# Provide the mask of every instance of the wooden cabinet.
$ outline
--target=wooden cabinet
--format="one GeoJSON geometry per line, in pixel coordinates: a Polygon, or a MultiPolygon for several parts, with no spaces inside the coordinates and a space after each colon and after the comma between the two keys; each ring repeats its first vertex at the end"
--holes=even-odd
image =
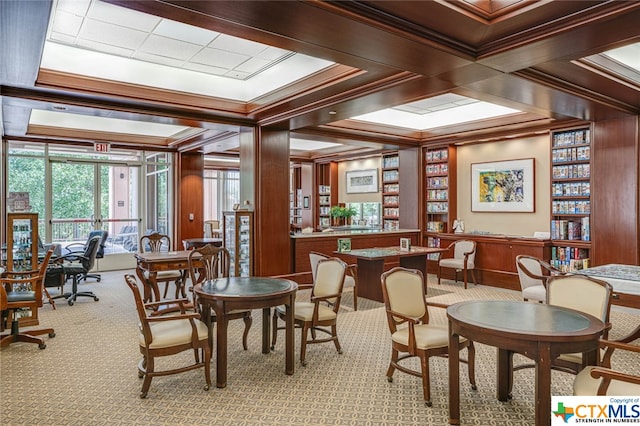
{"type": "Polygon", "coordinates": [[[6,266],[8,270],[18,271],[23,270],[34,270],[38,268],[38,213],[8,213],[8,229],[6,259],[6,266]]]}
{"type": "Polygon", "coordinates": [[[588,267],[590,255],[591,225],[590,215],[591,207],[591,130],[587,127],[552,132],[551,137],[551,237],[553,244],[551,255],[551,263],[563,271],[571,271],[588,267]]]}
{"type": "Polygon", "coordinates": [[[334,162],[328,163],[320,163],[316,164],[315,174],[316,206],[317,206],[315,223],[319,229],[330,227],[331,223],[330,208],[338,203],[338,164],[334,162]]]}
{"type": "Polygon", "coordinates": [[[400,168],[399,161],[399,157],[397,153],[387,154],[382,156],[382,182],[383,186],[382,193],[382,221],[383,229],[388,230],[395,230],[399,229],[399,221],[400,217],[399,208],[399,188],[400,184],[399,173],[400,168]]]}
{"type": "MultiPolygon", "coordinates": [[[[516,256],[521,254],[533,256],[544,259],[548,259],[550,255],[552,244],[550,240],[537,239],[524,237],[518,237],[499,235],[455,234],[437,234],[432,237],[439,239],[440,247],[446,247],[456,240],[471,240],[476,241],[475,274],[479,284],[487,285],[515,290],[520,290],[520,286],[515,261],[516,256]]],[[[454,271],[449,269],[443,269],[443,278],[454,279],[454,271]]],[[[434,266],[429,265],[431,271],[438,271],[434,261],[434,266]]],[[[444,257],[451,257],[445,254],[444,257]]]]}
{"type": "Polygon", "coordinates": [[[303,224],[302,213],[302,205],[303,201],[302,197],[301,171],[300,167],[294,166],[290,168],[290,219],[291,229],[294,230],[301,229],[303,224]]]}
{"type": "Polygon", "coordinates": [[[223,212],[223,243],[230,254],[230,267],[229,276],[235,276],[245,277],[253,275],[254,261],[254,230],[253,211],[231,211],[227,212],[223,212]]]}

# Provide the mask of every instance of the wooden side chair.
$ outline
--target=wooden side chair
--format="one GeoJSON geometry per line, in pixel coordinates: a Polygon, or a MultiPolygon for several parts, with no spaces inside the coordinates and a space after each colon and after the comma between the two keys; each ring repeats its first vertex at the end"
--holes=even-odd
{"type": "Polygon", "coordinates": [[[455,280],[457,283],[457,272],[463,271],[464,287],[467,290],[468,274],[470,270],[474,284],[477,284],[474,271],[475,267],[475,263],[476,245],[475,241],[469,240],[456,240],[447,247],[447,252],[452,252],[453,256],[448,258],[440,258],[438,262],[438,283],[439,285],[442,274],[442,268],[449,268],[455,270],[454,275],[455,280]]]}
{"type": "MultiPolygon", "coordinates": [[[[358,287],[357,264],[348,264],[347,266],[344,285],[344,288],[353,288],[353,301],[354,311],[357,311],[357,299],[358,287]]],[[[330,258],[325,254],[313,251],[310,251],[309,254],[312,276],[315,281],[315,273],[319,260],[330,258]]]]}
{"type": "MultiPolygon", "coordinates": [[[[608,331],[611,325],[609,320],[610,316],[613,287],[607,282],[583,275],[562,275],[551,277],[547,282],[547,297],[546,302],[551,305],[566,307],[589,314],[603,321],[608,326],[602,337],[605,341],[608,337],[608,331]]],[[[576,374],[587,366],[582,353],[561,354],[552,364],[555,369],[576,374]]]]}
{"type": "Polygon", "coordinates": [[[208,340],[208,326],[200,320],[200,314],[193,312],[187,312],[186,306],[189,302],[186,298],[173,301],[180,307],[180,312],[165,316],[152,316],[147,314],[147,309],[153,309],[165,302],[153,302],[144,304],[134,275],[128,274],[124,276],[126,283],[133,293],[135,304],[139,319],[139,348],[143,358],[138,365],[138,377],[144,378],[140,398],[146,398],[153,377],[176,374],[203,367],[206,383],[203,390],[209,390],[211,385],[210,368],[211,350],[208,340]],[[155,358],[175,355],[185,351],[193,351],[194,357],[194,364],[157,371],[155,369],[155,358]]]}
{"type": "Polygon", "coordinates": [[[587,366],[576,375],[573,385],[573,395],[578,396],[602,395],[615,396],[640,395],[640,376],[630,374],[613,368],[612,363],[612,356],[620,351],[624,350],[632,352],[640,356],[640,347],[637,343],[630,344],[640,338],[640,325],[635,331],[625,338],[618,341],[613,341],[601,339],[600,346],[604,353],[602,360],[598,366],[587,366]]]}
{"type": "MultiPolygon", "coordinates": [[[[223,247],[217,247],[212,244],[208,244],[198,248],[193,249],[188,255],[189,274],[192,286],[203,282],[221,277],[229,277],[230,263],[230,255],[228,250],[223,247]]],[[[236,319],[241,319],[245,322],[245,327],[242,340],[244,350],[248,350],[248,334],[252,324],[252,319],[251,310],[233,310],[227,314],[227,318],[231,320],[236,319]]],[[[200,305],[194,292],[193,295],[194,299],[193,304],[195,311],[200,313],[200,305]]],[[[215,312],[211,311],[212,322],[216,320],[215,312]]]]}
{"type": "Polygon", "coordinates": [[[546,303],[547,292],[546,288],[548,279],[552,276],[557,275],[563,275],[563,273],[559,270],[543,260],[533,256],[525,255],[518,255],[516,258],[516,266],[518,273],[522,294],[524,301],[533,300],[543,303],[546,303]]]}
{"type": "Polygon", "coordinates": [[[7,334],[0,335],[0,348],[16,342],[36,343],[40,349],[45,349],[46,345],[43,339],[35,336],[46,334],[51,338],[55,337],[54,328],[47,328],[20,332],[19,325],[32,326],[39,325],[38,309],[43,306],[44,279],[49,262],[54,251],[54,247],[50,247],[45,254],[42,262],[37,270],[21,271],[5,271],[0,278],[0,310],[2,314],[0,321],[0,329],[4,330],[9,326],[11,331],[7,334]],[[28,308],[31,316],[27,318],[19,318],[19,312],[28,308]]]}
{"type": "MultiPolygon", "coordinates": [[[[172,248],[170,236],[156,232],[155,232],[141,237],[138,245],[140,252],[151,252],[170,251],[172,248]]],[[[167,297],[169,287],[171,282],[174,282],[175,286],[175,299],[179,298],[182,291],[182,297],[186,296],[183,288],[185,276],[185,271],[175,270],[169,270],[167,271],[158,271],[156,277],[156,282],[165,282],[165,287],[163,297],[167,297]]],[[[145,278],[148,278],[148,273],[145,271],[145,278]]]]}
{"type": "MultiPolygon", "coordinates": [[[[428,306],[438,307],[446,309],[447,305],[432,303],[427,303],[424,295],[423,274],[418,270],[396,267],[382,274],[381,278],[383,298],[385,305],[389,329],[391,333],[392,349],[391,359],[386,375],[389,382],[393,382],[393,375],[396,369],[407,374],[422,378],[423,395],[426,406],[431,406],[429,358],[433,356],[447,356],[449,351],[449,333],[447,324],[433,324],[429,322],[429,315],[428,306]],[[417,356],[420,361],[420,372],[406,365],[403,361],[417,356]]],[[[473,391],[476,389],[475,374],[475,350],[472,340],[461,338],[460,345],[461,349],[467,348],[468,354],[467,360],[462,362],[468,362],[468,372],[473,391]]]]}
{"type": "MultiPolygon", "coordinates": [[[[309,302],[296,301],[294,308],[296,327],[301,328],[301,338],[300,360],[302,366],[306,366],[306,348],[308,344],[313,344],[333,342],[338,353],[343,354],[337,335],[337,321],[347,265],[341,260],[337,258],[319,259],[317,266],[309,302]],[[311,340],[307,337],[311,331],[311,340]],[[321,333],[322,338],[317,335],[321,333]]],[[[272,350],[276,345],[278,326],[277,328],[278,318],[284,320],[286,314],[284,306],[279,306],[274,310],[273,319],[273,325],[272,350]]]]}

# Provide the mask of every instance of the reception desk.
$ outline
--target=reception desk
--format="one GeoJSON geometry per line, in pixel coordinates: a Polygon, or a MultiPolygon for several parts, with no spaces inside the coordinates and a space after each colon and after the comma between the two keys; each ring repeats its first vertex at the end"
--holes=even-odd
{"type": "MultiPolygon", "coordinates": [[[[379,247],[399,246],[400,238],[410,238],[412,245],[417,246],[420,239],[420,229],[403,229],[394,231],[380,230],[343,230],[328,232],[316,232],[307,234],[299,233],[291,236],[291,251],[293,272],[298,273],[311,271],[309,252],[314,251],[330,256],[336,256],[341,258],[349,264],[354,259],[343,255],[334,254],[338,247],[338,239],[350,238],[352,249],[361,249],[379,247]]],[[[385,269],[399,264],[398,259],[391,258],[386,261],[385,269]]]]}
{"type": "MultiPolygon", "coordinates": [[[[551,240],[528,237],[493,234],[485,234],[463,233],[459,234],[441,233],[429,233],[424,236],[423,245],[427,245],[427,237],[435,237],[440,239],[440,247],[445,248],[455,240],[471,240],[476,241],[475,274],[479,284],[487,285],[514,290],[520,290],[520,287],[515,258],[521,254],[533,256],[549,261],[551,254],[551,240]]],[[[443,278],[454,279],[454,269],[442,269],[443,278]]],[[[435,261],[430,261],[430,271],[438,270],[435,261]]],[[[451,257],[451,255],[444,253],[442,257],[451,257]]]]}

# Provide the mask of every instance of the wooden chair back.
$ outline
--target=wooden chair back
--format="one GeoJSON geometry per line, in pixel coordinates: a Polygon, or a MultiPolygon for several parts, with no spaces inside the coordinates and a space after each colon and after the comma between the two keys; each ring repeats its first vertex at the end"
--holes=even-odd
{"type": "Polygon", "coordinates": [[[167,251],[171,250],[171,240],[169,236],[164,234],[161,234],[157,232],[150,233],[152,234],[145,235],[140,238],[139,245],[139,249],[141,253],[147,251],[154,252],[167,251]]]}

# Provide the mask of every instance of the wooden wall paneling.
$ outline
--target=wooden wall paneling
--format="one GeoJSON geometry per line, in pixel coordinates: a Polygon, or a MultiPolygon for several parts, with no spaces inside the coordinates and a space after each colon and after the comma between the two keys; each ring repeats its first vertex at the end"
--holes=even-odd
{"type": "Polygon", "coordinates": [[[172,239],[173,249],[181,249],[182,245],[181,240],[187,238],[195,238],[203,236],[204,188],[203,178],[204,162],[204,156],[199,153],[180,153],[178,157],[178,173],[179,181],[177,185],[178,191],[177,197],[178,201],[178,208],[175,212],[177,221],[179,225],[172,239]],[[188,219],[190,214],[193,214],[193,220],[188,219]]]}
{"type": "Polygon", "coordinates": [[[639,242],[640,238],[639,209],[639,178],[640,174],[639,153],[638,116],[628,118],[594,122],[594,133],[592,147],[592,170],[591,191],[592,197],[591,226],[592,250],[591,266],[612,263],[640,265],[640,251],[639,242]]]}
{"type": "MultiPolygon", "coordinates": [[[[333,253],[337,250],[337,242],[338,238],[351,238],[351,249],[359,249],[375,247],[380,247],[399,246],[399,238],[411,238],[412,245],[417,245],[421,233],[417,232],[410,232],[377,233],[367,234],[348,234],[336,233],[324,234],[320,233],[312,236],[297,237],[291,238],[294,263],[293,267],[295,273],[304,272],[309,272],[311,269],[309,258],[309,252],[312,251],[320,252],[329,256],[336,256],[341,258],[348,263],[355,263],[355,259],[351,256],[333,253]]],[[[395,262],[396,267],[400,262],[395,262]]]]}
{"type": "Polygon", "coordinates": [[[400,229],[420,229],[420,207],[423,203],[421,179],[420,168],[421,170],[421,149],[417,147],[410,149],[402,149],[398,151],[400,171],[399,174],[399,223],[400,229]]]}
{"type": "Polygon", "coordinates": [[[249,149],[249,137],[244,142],[241,137],[241,183],[244,178],[242,174],[246,169],[248,173],[253,173],[253,180],[255,191],[255,254],[254,275],[259,276],[266,276],[290,273],[291,257],[289,231],[290,227],[289,220],[290,216],[289,205],[289,132],[285,130],[259,128],[258,136],[252,143],[254,156],[245,152],[244,143],[249,149]],[[242,165],[246,157],[250,159],[252,172],[249,165],[242,165]]]}

